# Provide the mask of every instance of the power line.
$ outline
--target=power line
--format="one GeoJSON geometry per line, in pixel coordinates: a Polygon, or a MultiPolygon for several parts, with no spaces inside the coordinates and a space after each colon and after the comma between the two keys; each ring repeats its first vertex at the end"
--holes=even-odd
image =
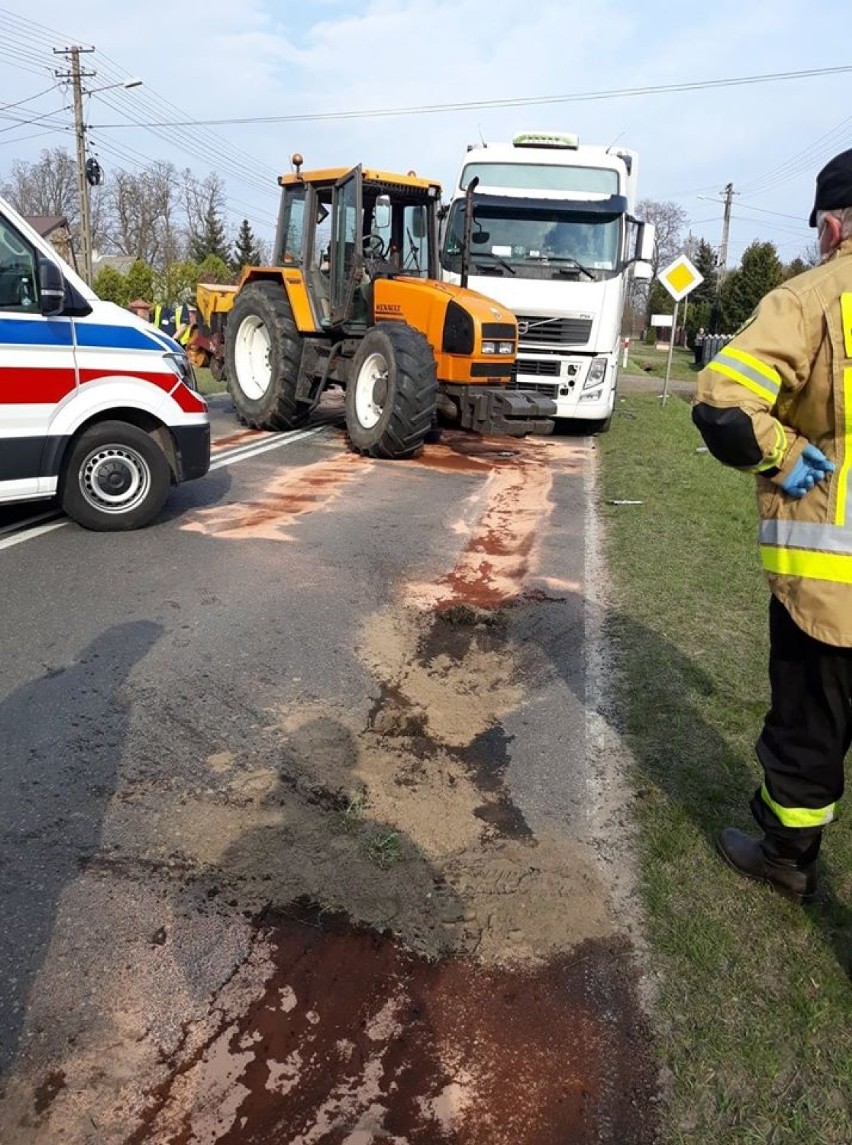
{"type": "MultiPolygon", "coordinates": [[[[836,67],[813,69],[702,81],[550,96],[520,97],[504,99],[421,105],[405,107],[319,113],[305,113],[283,116],[229,117],[209,119],[161,120],[138,125],[148,127],[215,126],[338,120],[442,113],[446,112],[593,101],[689,91],[694,91],[807,78],[852,72],[852,65],[836,67]]],[[[98,129],[113,129],[127,127],[125,123],[97,124],[98,129]]]]}
{"type": "Polygon", "coordinates": [[[31,96],[13,103],[2,105],[0,105],[0,112],[4,112],[30,102],[54,90],[56,86],[55,84],[48,88],[31,96]]]}

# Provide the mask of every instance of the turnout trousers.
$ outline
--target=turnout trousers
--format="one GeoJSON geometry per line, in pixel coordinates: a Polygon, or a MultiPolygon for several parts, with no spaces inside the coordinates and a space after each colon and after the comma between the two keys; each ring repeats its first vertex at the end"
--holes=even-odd
{"type": "Polygon", "coordinates": [[[815,640],[796,625],[783,605],[772,595],[769,608],[771,706],[755,748],[766,778],[751,801],[751,811],[764,833],[776,840],[783,853],[803,864],[814,861],[819,850],[823,826],[833,818],[834,807],[844,791],[844,761],[852,740],[852,648],[841,648],[815,640]]]}

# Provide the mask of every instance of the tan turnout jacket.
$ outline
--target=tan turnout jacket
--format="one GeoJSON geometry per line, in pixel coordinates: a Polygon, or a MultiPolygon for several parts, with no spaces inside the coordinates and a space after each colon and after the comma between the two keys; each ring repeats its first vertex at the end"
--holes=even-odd
{"type": "Polygon", "coordinates": [[[693,416],[711,451],[723,462],[756,474],[761,558],[772,590],[800,628],[819,640],[836,646],[852,646],[852,373],[852,239],[847,239],[827,262],[781,285],[763,299],[752,317],[700,374],[693,416]],[[780,487],[809,441],[820,448],[837,467],[800,500],[788,496],[780,487]]]}

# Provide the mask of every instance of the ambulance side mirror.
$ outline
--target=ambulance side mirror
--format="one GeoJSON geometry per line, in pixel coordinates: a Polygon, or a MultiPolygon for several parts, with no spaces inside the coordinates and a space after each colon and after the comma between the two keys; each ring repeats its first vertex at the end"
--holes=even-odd
{"type": "Polygon", "coordinates": [[[41,313],[45,316],[59,315],[64,310],[65,292],[65,281],[59,268],[52,260],[40,257],[38,270],[39,282],[39,300],[41,313]]]}

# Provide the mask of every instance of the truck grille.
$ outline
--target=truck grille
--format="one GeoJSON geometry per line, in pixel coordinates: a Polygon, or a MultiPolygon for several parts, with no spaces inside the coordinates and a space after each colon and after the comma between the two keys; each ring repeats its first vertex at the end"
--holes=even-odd
{"type": "Polygon", "coordinates": [[[524,359],[518,359],[513,366],[512,373],[513,378],[522,373],[527,376],[552,377],[559,378],[560,366],[559,360],[547,361],[524,359]]]}
{"type": "Polygon", "coordinates": [[[567,345],[577,346],[586,344],[589,340],[592,328],[592,320],[585,318],[554,318],[543,316],[517,315],[519,327],[519,343],[529,345],[541,345],[552,347],[567,345]],[[528,328],[525,332],[525,324],[528,328]]]}
{"type": "Polygon", "coordinates": [[[556,397],[558,386],[558,382],[533,382],[525,377],[521,379],[514,376],[508,388],[514,390],[537,393],[551,397],[556,397]]]}

